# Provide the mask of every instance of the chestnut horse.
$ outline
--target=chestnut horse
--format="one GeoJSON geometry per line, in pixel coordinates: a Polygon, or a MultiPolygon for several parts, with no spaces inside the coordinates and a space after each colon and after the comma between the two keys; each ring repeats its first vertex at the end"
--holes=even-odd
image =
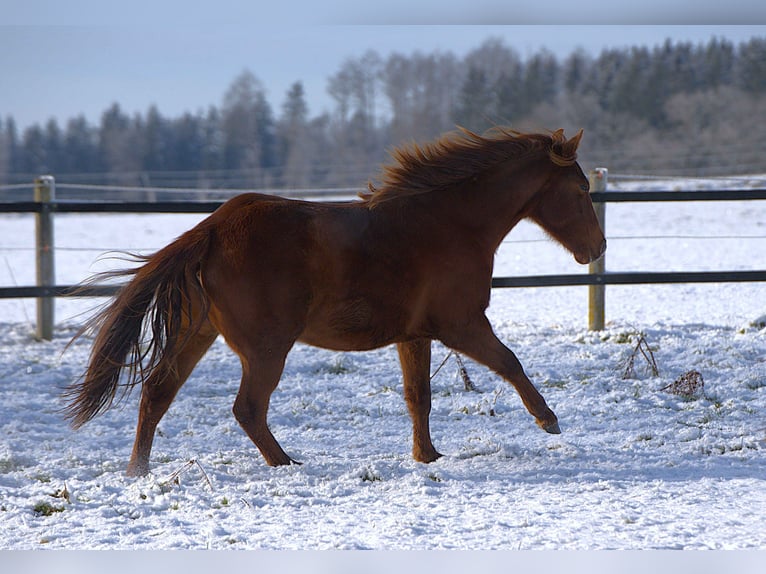
{"type": "Polygon", "coordinates": [[[270,466],[294,463],[268,429],[267,418],[270,397],[279,382],[288,352],[297,341],[340,351],[362,351],[396,343],[403,374],[404,395],[413,424],[413,458],[428,463],[441,456],[433,446],[429,429],[431,340],[436,340],[492,369],[514,386],[527,410],[547,433],[560,433],[557,418],[527,376],[515,355],[496,337],[484,312],[489,304],[494,254],[503,239],[522,218],[529,218],[570,251],[580,264],[601,257],[607,245],[592,207],[587,180],[575,159],[582,132],[567,140],[561,130],[548,134],[524,134],[496,127],[483,136],[461,129],[427,144],[405,146],[392,152],[393,163],[383,168],[380,186],[373,186],[356,201],[337,203],[305,202],[252,193],[239,195],[154,255],[142,258],[143,266],[111,274],[132,277],[107,308],[84,327],[97,332],[84,378],[68,387],[66,413],[75,429],[111,406],[121,386],[124,392],[142,382],[142,392],[134,447],[127,470],[129,475],[146,475],[155,429],[178,391],[219,333],[241,360],[242,382],[232,409],[235,417],[270,466]]]}

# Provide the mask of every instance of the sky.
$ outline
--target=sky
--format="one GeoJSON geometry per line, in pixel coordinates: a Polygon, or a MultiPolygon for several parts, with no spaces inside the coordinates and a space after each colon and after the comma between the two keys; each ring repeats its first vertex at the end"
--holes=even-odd
{"type": "Polygon", "coordinates": [[[524,58],[546,48],[562,59],[579,47],[596,56],[603,49],[637,45],[656,46],[669,38],[676,41],[706,42],[713,37],[727,38],[735,43],[766,34],[766,8],[748,0],[729,0],[726,13],[720,10],[724,3],[705,0],[687,1],[643,0],[640,14],[623,6],[618,11],[602,0],[582,0],[573,11],[574,3],[546,3],[547,14],[540,10],[540,3],[482,0],[467,3],[454,0],[386,1],[385,5],[337,0],[327,3],[219,0],[214,4],[169,0],[161,3],[136,0],[129,5],[90,0],[3,0],[3,14],[0,20],[0,118],[13,117],[20,129],[55,118],[62,124],[81,113],[93,124],[114,101],[128,113],[145,113],[152,104],[167,118],[206,110],[211,105],[220,106],[227,87],[243,70],[250,70],[262,82],[276,115],[280,112],[285,95],[295,80],[303,83],[311,117],[331,109],[332,101],[326,90],[327,81],[348,58],[357,57],[372,48],[384,58],[394,52],[452,52],[460,58],[489,38],[500,38],[524,58]]]}

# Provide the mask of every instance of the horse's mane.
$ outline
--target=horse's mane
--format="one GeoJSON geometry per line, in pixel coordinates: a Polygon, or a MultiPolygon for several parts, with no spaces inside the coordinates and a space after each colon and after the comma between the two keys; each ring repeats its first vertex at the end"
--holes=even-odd
{"type": "Polygon", "coordinates": [[[396,197],[417,195],[449,187],[466,180],[502,161],[513,160],[523,160],[538,154],[546,154],[555,165],[562,166],[573,165],[577,160],[576,146],[568,146],[562,128],[549,134],[528,134],[501,127],[495,127],[482,135],[477,134],[460,126],[457,131],[450,132],[431,142],[424,144],[414,143],[395,148],[390,152],[394,163],[382,167],[380,187],[368,183],[369,192],[360,195],[371,207],[396,197]]]}

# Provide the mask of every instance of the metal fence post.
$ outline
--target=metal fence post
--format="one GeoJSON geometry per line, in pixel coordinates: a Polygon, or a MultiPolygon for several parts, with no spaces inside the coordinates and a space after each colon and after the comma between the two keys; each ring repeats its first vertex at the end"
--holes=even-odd
{"type": "MultiPolygon", "coordinates": [[[[54,237],[53,216],[50,204],[55,198],[55,180],[53,176],[47,175],[36,178],[34,182],[34,201],[42,204],[41,211],[36,214],[36,277],[38,286],[55,286],[54,247],[54,237]]],[[[37,297],[37,316],[36,335],[38,339],[52,340],[53,335],[55,300],[53,296],[37,297]]]]}
{"type": "MultiPolygon", "coordinates": [[[[602,283],[597,285],[589,285],[589,297],[588,326],[589,330],[599,331],[604,329],[605,323],[605,290],[606,286],[602,283]]],[[[589,173],[590,193],[606,191],[607,185],[608,170],[605,168],[596,168],[589,173]]],[[[605,255],[597,260],[589,264],[589,274],[603,274],[605,270],[605,255]]],[[[594,203],[594,209],[597,217],[603,231],[605,231],[605,221],[606,203],[594,203]]]]}

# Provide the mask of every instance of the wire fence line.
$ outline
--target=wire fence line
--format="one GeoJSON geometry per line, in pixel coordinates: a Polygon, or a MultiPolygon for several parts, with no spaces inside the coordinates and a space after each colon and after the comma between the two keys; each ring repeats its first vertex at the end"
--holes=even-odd
{"type": "Polygon", "coordinates": [[[29,183],[22,183],[20,184],[0,184],[0,192],[5,191],[19,190],[26,189],[31,189],[33,186],[29,183]]]}
{"type": "MultiPolygon", "coordinates": [[[[648,235],[634,236],[606,235],[610,243],[615,241],[690,240],[766,240],[766,235],[648,235]]],[[[164,246],[118,247],[102,247],[98,246],[86,247],[72,247],[56,245],[56,251],[67,252],[96,252],[101,253],[112,252],[116,253],[125,252],[156,252],[164,246]]],[[[506,239],[501,242],[502,245],[517,245],[551,243],[551,238],[539,238],[537,239],[506,239]]],[[[0,252],[35,252],[38,248],[31,246],[27,247],[19,246],[0,246],[0,252]]]]}

